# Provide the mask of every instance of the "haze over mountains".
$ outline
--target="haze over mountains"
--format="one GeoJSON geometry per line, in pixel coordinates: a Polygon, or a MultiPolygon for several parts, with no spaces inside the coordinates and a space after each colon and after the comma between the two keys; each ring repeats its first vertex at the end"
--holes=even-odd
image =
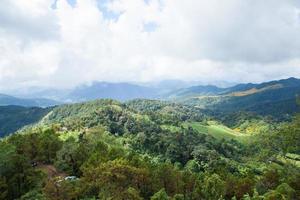
{"type": "MultiPolygon", "coordinates": [[[[295,78],[290,78],[288,79],[278,80],[257,84],[250,83],[246,84],[239,84],[229,87],[220,87],[213,85],[200,85],[196,82],[187,82],[172,80],[149,84],[129,83],[123,82],[119,83],[99,82],[94,82],[90,84],[81,85],[73,89],[46,89],[40,88],[11,92],[17,96],[0,94],[0,105],[14,105],[30,107],[36,106],[40,107],[44,107],[62,104],[63,103],[71,103],[80,102],[97,99],[112,99],[124,101],[140,98],[145,99],[160,99],[180,101],[190,101],[200,97],[215,98],[225,98],[234,97],[242,99],[253,98],[259,96],[267,103],[267,101],[278,100],[285,100],[294,98],[299,91],[300,85],[300,80],[295,78]],[[270,98],[265,97],[266,94],[270,98]]],[[[227,83],[226,85],[231,85],[227,83]]]]}
{"type": "Polygon", "coordinates": [[[160,94],[183,88],[188,87],[199,84],[199,82],[193,82],[174,80],[165,80],[158,82],[141,83],[117,82],[107,82],[95,81],[91,83],[87,84],[83,84],[78,86],[74,88],[66,89],[57,89],[51,88],[35,87],[18,90],[6,91],[12,96],[17,96],[21,98],[27,98],[31,99],[40,98],[52,99],[61,102],[75,102],[95,99],[102,98],[110,98],[120,100],[127,100],[137,98],[157,98],[160,94]]]}
{"type": "Polygon", "coordinates": [[[90,100],[107,98],[114,99],[122,101],[138,98],[143,98],[152,99],[157,97],[159,91],[155,88],[151,87],[147,87],[128,83],[115,83],[99,82],[95,82],[89,86],[85,85],[76,88],[67,96],[74,101],[83,101],[90,100]]]}
{"type": "Polygon", "coordinates": [[[61,103],[59,102],[51,99],[41,98],[18,98],[13,96],[2,94],[0,94],[0,106],[5,106],[12,105],[28,107],[47,107],[57,105],[61,103]]]}

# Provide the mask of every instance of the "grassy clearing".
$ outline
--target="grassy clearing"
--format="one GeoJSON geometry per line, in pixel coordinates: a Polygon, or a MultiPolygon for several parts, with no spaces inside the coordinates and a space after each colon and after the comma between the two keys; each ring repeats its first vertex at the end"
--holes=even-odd
{"type": "Polygon", "coordinates": [[[248,141],[249,141],[250,137],[249,135],[243,134],[239,132],[233,130],[223,125],[215,123],[216,122],[210,122],[206,125],[204,125],[198,122],[189,122],[184,124],[185,127],[191,126],[194,130],[195,129],[201,133],[207,134],[212,136],[216,138],[217,139],[229,139],[227,140],[234,139],[244,143],[248,141]]]}
{"type": "Polygon", "coordinates": [[[181,130],[181,128],[176,126],[170,125],[161,125],[161,128],[165,130],[168,130],[172,132],[180,132],[181,130]]]}

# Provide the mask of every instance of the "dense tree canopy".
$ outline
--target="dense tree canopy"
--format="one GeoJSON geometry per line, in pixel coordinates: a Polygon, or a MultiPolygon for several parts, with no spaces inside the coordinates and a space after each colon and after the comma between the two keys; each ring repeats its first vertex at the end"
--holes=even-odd
{"type": "Polygon", "coordinates": [[[300,117],[296,117],[293,121],[283,124],[277,124],[275,129],[270,126],[264,131],[250,136],[238,135],[248,140],[241,140],[232,138],[216,138],[210,126],[219,128],[224,126],[210,125],[210,121],[214,120],[214,116],[192,107],[157,101],[137,100],[124,104],[110,100],[103,100],[86,103],[61,106],[56,108],[38,124],[1,140],[0,145],[0,199],[67,199],[110,199],[123,200],[127,199],[138,200],[147,199],[152,200],[161,199],[183,200],[254,199],[296,199],[300,194],[299,143],[300,117]],[[196,129],[190,122],[198,123],[206,129],[196,129]]]}

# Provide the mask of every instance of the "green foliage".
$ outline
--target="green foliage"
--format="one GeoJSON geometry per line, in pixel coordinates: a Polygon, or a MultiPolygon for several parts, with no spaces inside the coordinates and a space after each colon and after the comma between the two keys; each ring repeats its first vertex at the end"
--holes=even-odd
{"type": "Polygon", "coordinates": [[[243,177],[231,176],[233,175],[226,177],[226,181],[225,179],[226,185],[226,195],[227,197],[232,196],[237,197],[235,198],[240,199],[245,198],[245,194],[248,196],[253,194],[254,193],[255,183],[255,178],[249,175],[245,177],[243,177]]]}
{"type": "Polygon", "coordinates": [[[6,182],[6,178],[4,177],[0,177],[0,200],[4,200],[7,199],[8,191],[8,186],[6,182]]]}
{"type": "Polygon", "coordinates": [[[161,189],[161,190],[154,194],[151,198],[151,200],[169,200],[169,197],[165,190],[166,189],[161,189]]]}
{"type": "Polygon", "coordinates": [[[124,193],[119,197],[117,198],[124,199],[139,200],[143,200],[143,198],[142,198],[137,190],[131,187],[129,187],[125,193],[124,193]]]}
{"type": "Polygon", "coordinates": [[[292,199],[299,196],[300,186],[300,168],[295,164],[299,156],[299,118],[295,118],[291,123],[277,125],[276,129],[268,128],[258,135],[250,136],[254,140],[245,142],[236,138],[250,138],[209,119],[208,113],[204,114],[201,109],[173,103],[157,101],[139,100],[132,101],[125,104],[110,100],[100,100],[86,103],[60,106],[34,127],[24,129],[20,133],[12,135],[0,141],[0,199],[71,199],[115,199],[119,200],[130,199],[164,199],[189,200],[204,199],[208,200],[227,199],[244,199],[259,200],[263,198],[268,199],[292,199]]]}
{"type": "Polygon", "coordinates": [[[174,200],[184,200],[184,195],[182,194],[178,194],[174,195],[175,196],[171,199],[174,200]]]}
{"type": "Polygon", "coordinates": [[[1,158],[1,163],[2,163],[0,172],[1,182],[3,192],[1,192],[1,196],[5,196],[9,199],[13,199],[29,191],[34,186],[39,184],[41,179],[44,178],[42,174],[32,169],[30,162],[27,158],[16,152],[11,145],[9,145],[1,143],[1,153],[0,157],[4,159],[5,164],[1,158]]]}
{"type": "Polygon", "coordinates": [[[32,199],[37,200],[47,200],[46,196],[41,192],[43,191],[37,190],[32,190],[30,191],[21,197],[21,200],[34,200],[32,199]]]}
{"type": "Polygon", "coordinates": [[[296,198],[296,191],[292,188],[286,183],[283,183],[279,185],[276,189],[276,191],[282,195],[287,199],[292,199],[296,198]]]}
{"type": "Polygon", "coordinates": [[[127,188],[131,187],[138,189],[147,185],[147,179],[144,179],[144,177],[147,177],[147,171],[143,169],[132,166],[127,160],[118,159],[113,161],[109,161],[100,165],[96,167],[90,167],[85,169],[83,176],[83,182],[89,183],[88,191],[92,192],[93,190],[100,191],[99,195],[103,198],[110,198],[112,194],[117,195],[120,193],[115,193],[116,191],[121,192],[126,192],[127,188]]]}
{"type": "Polygon", "coordinates": [[[202,191],[204,197],[208,200],[222,200],[225,195],[225,183],[221,178],[220,176],[216,174],[212,174],[212,175],[205,178],[204,181],[202,191]]]}

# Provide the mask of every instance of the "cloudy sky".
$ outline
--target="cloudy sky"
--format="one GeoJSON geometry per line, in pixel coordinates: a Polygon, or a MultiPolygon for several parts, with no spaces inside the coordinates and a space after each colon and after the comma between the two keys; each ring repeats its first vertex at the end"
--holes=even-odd
{"type": "Polygon", "coordinates": [[[33,86],[70,87],[95,80],[108,81],[139,81],[143,82],[167,79],[196,80],[209,83],[216,81],[243,82],[257,82],[294,76],[300,78],[300,0],[164,0],[1,0],[0,9],[0,90],[33,86]]]}

